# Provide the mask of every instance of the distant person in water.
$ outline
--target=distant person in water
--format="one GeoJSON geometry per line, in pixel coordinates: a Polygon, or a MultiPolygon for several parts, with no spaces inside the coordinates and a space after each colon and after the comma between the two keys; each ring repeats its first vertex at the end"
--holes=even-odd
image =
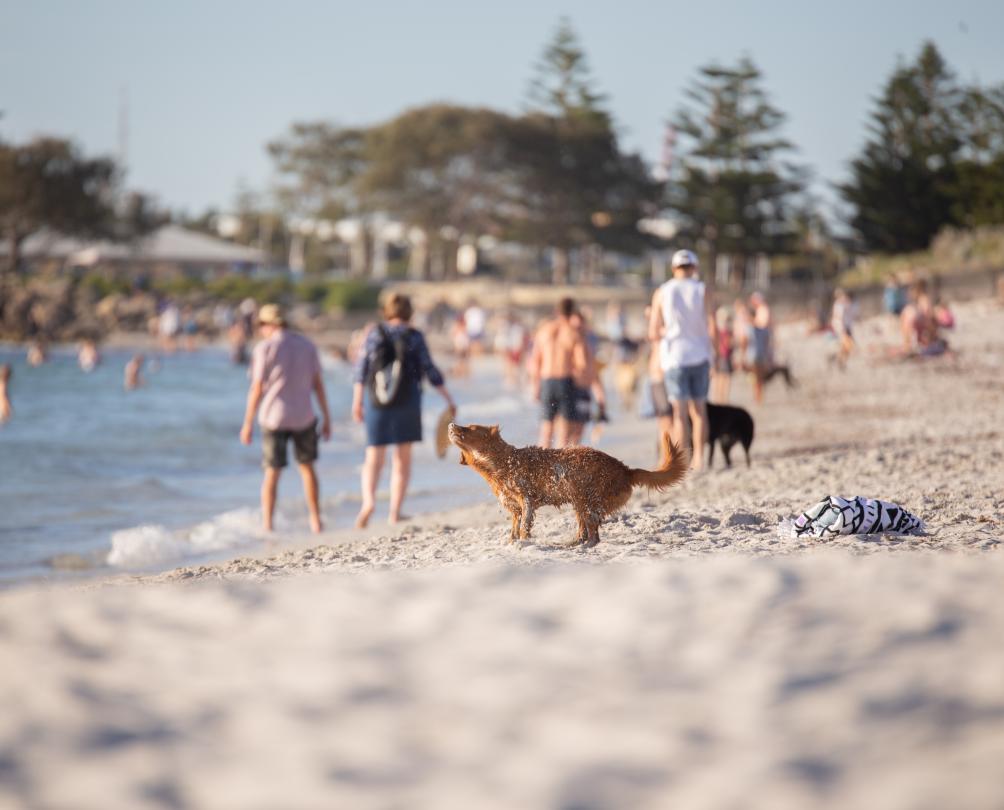
{"type": "Polygon", "coordinates": [[[12,376],[11,366],[5,363],[0,365],[0,424],[7,422],[10,418],[13,412],[9,397],[9,383],[12,376]]]}
{"type": "Polygon", "coordinates": [[[26,359],[29,366],[34,367],[38,367],[46,363],[48,359],[48,351],[45,342],[40,340],[35,340],[30,343],[27,350],[26,359]]]}
{"type": "Polygon", "coordinates": [[[247,446],[252,440],[254,420],[256,413],[262,430],[262,450],[264,474],[261,492],[262,520],[264,531],[272,531],[277,488],[281,470],[288,465],[287,444],[292,441],[303,484],[312,532],[319,533],[323,528],[319,504],[319,489],[314,463],[318,456],[318,433],[325,441],[331,437],[330,417],[318,351],[309,339],[288,329],[285,317],[277,304],[265,304],[258,313],[258,326],[263,339],[253,350],[251,365],[251,381],[240,439],[247,446]],[[311,400],[312,393],[316,398],[321,414],[320,427],[311,400]]]}
{"type": "Polygon", "coordinates": [[[137,353],[127,362],[124,372],[124,388],[127,390],[134,390],[145,385],[145,381],[142,375],[142,370],[145,363],[145,355],[141,353],[137,353]]]}
{"type": "Polygon", "coordinates": [[[410,326],[413,310],[411,300],[405,295],[394,293],[387,300],[383,309],[384,322],[370,329],[357,359],[354,376],[352,415],[355,422],[365,422],[367,438],[366,452],[361,475],[362,505],[356,521],[358,529],[367,526],[375,508],[376,489],[385,460],[387,446],[393,447],[390,496],[389,523],[395,524],[405,520],[401,510],[410,480],[413,443],[422,441],[422,380],[426,379],[444,399],[447,407],[455,412],[455,405],[440,371],[433,362],[423,334],[410,326]],[[380,369],[377,364],[385,349],[392,351],[396,362],[387,368],[398,368],[398,393],[382,405],[374,401],[374,376],[380,369]],[[401,356],[398,366],[398,348],[401,356]]]}
{"type": "Polygon", "coordinates": [[[177,339],[181,331],[181,312],[173,302],[168,302],[160,313],[158,321],[158,332],[162,351],[166,353],[173,353],[177,347],[177,339]]]}
{"type": "Polygon", "coordinates": [[[101,361],[100,353],[94,340],[87,339],[82,342],[78,352],[78,363],[82,371],[89,373],[95,370],[101,361]]]}

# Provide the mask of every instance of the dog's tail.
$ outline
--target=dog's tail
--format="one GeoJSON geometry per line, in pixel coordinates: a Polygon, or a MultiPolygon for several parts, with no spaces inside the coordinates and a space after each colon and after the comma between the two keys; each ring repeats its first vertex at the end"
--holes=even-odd
{"type": "Polygon", "coordinates": [[[657,470],[630,469],[631,486],[643,486],[653,489],[662,490],[677,483],[682,480],[688,470],[690,461],[689,454],[683,451],[672,442],[668,433],[662,433],[662,454],[663,462],[657,470]]]}

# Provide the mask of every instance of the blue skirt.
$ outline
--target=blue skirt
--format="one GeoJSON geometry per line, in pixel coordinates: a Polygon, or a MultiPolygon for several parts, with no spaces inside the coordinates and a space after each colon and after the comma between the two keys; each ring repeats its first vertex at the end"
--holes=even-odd
{"type": "Polygon", "coordinates": [[[379,408],[374,406],[368,396],[364,404],[364,419],[366,427],[368,446],[377,446],[401,444],[422,441],[421,384],[416,382],[409,385],[405,382],[398,401],[389,407],[379,408]]]}

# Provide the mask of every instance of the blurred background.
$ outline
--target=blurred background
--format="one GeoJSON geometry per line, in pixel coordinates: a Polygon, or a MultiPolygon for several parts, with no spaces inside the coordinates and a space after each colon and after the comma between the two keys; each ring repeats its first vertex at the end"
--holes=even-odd
{"type": "MultiPolygon", "coordinates": [[[[830,281],[853,270],[851,281],[875,281],[891,266],[885,254],[917,253],[911,264],[939,271],[981,269],[1004,258],[997,226],[1004,217],[1004,76],[994,36],[1004,22],[998,3],[851,4],[839,9],[809,9],[795,2],[747,4],[579,4],[574,12],[552,2],[396,4],[393,8],[341,3],[177,3],[163,7],[123,2],[4,2],[0,47],[0,254],[6,273],[56,271],[79,276],[93,297],[137,288],[179,294],[206,287],[217,297],[288,295],[328,308],[370,307],[369,282],[482,275],[520,282],[570,281],[643,285],[662,276],[669,249],[694,247],[719,284],[759,286],[830,281]],[[245,280],[273,280],[265,293],[245,280]]],[[[30,327],[4,307],[2,336],[19,338],[30,327]]]]}

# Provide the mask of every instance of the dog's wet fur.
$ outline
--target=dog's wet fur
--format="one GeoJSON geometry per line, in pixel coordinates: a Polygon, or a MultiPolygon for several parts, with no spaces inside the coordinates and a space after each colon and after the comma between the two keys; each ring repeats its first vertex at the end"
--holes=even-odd
{"type": "Polygon", "coordinates": [[[663,464],[655,471],[630,468],[610,455],[589,447],[574,447],[559,449],[532,447],[517,448],[504,441],[497,426],[450,424],[449,438],[461,451],[460,463],[469,465],[487,481],[501,504],[512,516],[510,542],[530,538],[536,510],[543,506],[573,505],[578,522],[578,533],[573,545],[594,546],[599,542],[599,527],[605,518],[619,510],[627,503],[634,487],[641,486],[662,490],[682,480],[689,466],[689,457],[673,444],[667,434],[663,436],[663,464]]]}

